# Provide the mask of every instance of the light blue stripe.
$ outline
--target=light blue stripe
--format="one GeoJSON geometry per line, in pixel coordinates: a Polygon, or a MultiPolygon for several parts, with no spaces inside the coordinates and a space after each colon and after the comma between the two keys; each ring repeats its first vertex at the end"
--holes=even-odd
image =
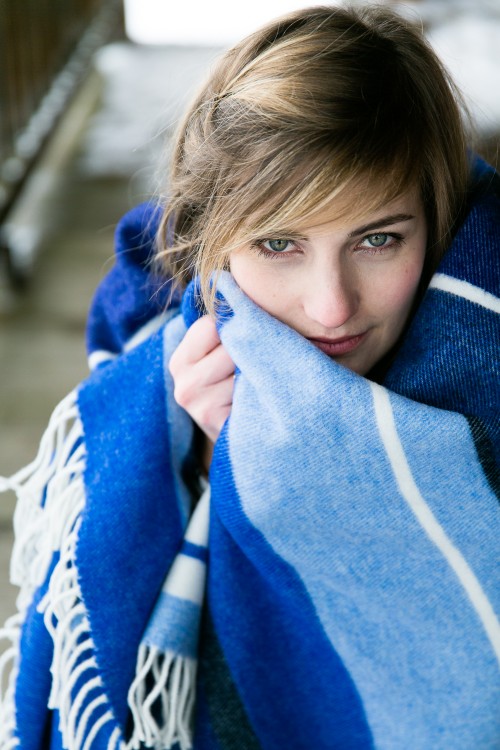
{"type": "Polygon", "coordinates": [[[493,492],[484,474],[467,421],[463,416],[422,406],[417,433],[408,416],[407,401],[392,394],[391,401],[398,435],[415,481],[427,504],[453,544],[459,549],[476,575],[480,578],[482,588],[495,609],[500,613],[500,545],[488,544],[496,530],[500,532],[498,499],[493,492]]]}
{"type": "Polygon", "coordinates": [[[185,334],[186,328],[183,317],[179,315],[170,321],[164,330],[164,372],[166,399],[166,412],[170,433],[170,441],[171,451],[170,462],[176,487],[176,496],[184,528],[187,526],[191,509],[191,495],[183,480],[183,464],[191,448],[194,430],[193,423],[187,412],[178,405],[173,395],[174,389],[173,380],[168,368],[170,358],[185,334]]]}
{"type": "MultiPolygon", "coordinates": [[[[244,512],[276,552],[296,570],[308,591],[327,634],[357,684],[378,749],[385,750],[409,746],[414,750],[470,750],[482,736],[488,749],[495,731],[495,700],[499,693],[495,660],[482,627],[455,574],[423,530],[399,492],[377,430],[369,383],[334,363],[293,332],[263,314],[256,322],[253,306],[245,322],[240,315],[244,303],[238,299],[238,325],[228,322],[222,331],[223,341],[230,354],[233,341],[236,363],[243,373],[237,380],[228,434],[233,474],[244,512]],[[258,330],[242,343],[240,331],[258,330]],[[266,429],[262,430],[262,415],[266,413],[266,429]]],[[[464,500],[463,513],[473,513],[475,495],[488,504],[482,474],[468,448],[461,456],[451,452],[451,443],[461,445],[461,435],[443,442],[446,431],[457,426],[439,411],[441,430],[424,415],[421,433],[420,406],[407,400],[398,420],[405,424],[405,440],[418,464],[430,471],[427,484],[449,502],[464,500]],[[468,486],[464,487],[464,462],[472,468],[468,486]],[[447,462],[460,463],[452,469],[446,470],[447,462]],[[435,475],[433,467],[442,465],[440,476],[435,475]]],[[[471,523],[469,546],[480,545],[484,533],[484,551],[493,548],[492,530],[480,526],[477,536],[471,523]]],[[[490,575],[492,565],[478,564],[481,581],[490,575]]]]}
{"type": "Polygon", "coordinates": [[[199,606],[193,603],[162,592],[159,597],[142,642],[150,646],[155,646],[165,653],[169,649],[180,655],[193,658],[197,657],[201,610],[199,606]]]}

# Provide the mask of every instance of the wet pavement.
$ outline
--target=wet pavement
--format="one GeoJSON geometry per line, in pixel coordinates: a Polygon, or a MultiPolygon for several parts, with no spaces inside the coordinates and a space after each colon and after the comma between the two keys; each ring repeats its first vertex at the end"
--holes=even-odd
{"type": "MultiPolygon", "coordinates": [[[[9,287],[0,266],[0,476],[8,476],[34,459],[48,419],[56,404],[86,376],[85,322],[93,291],[113,262],[113,235],[116,223],[126,210],[152,195],[164,160],[160,158],[186,101],[218,51],[213,48],[148,48],[121,42],[106,47],[97,55],[95,68],[62,121],[12,217],[13,232],[36,247],[36,260],[27,289],[17,293],[9,287]]],[[[14,611],[16,591],[8,582],[8,567],[12,544],[13,493],[0,494],[0,624],[14,611]]]]}
{"type": "MultiPolygon", "coordinates": [[[[0,401],[0,475],[10,475],[33,459],[36,454],[40,438],[54,407],[87,373],[84,339],[86,314],[94,288],[109,266],[113,251],[113,232],[116,221],[131,204],[128,180],[84,178],[78,168],[78,148],[91,110],[89,104],[97,100],[91,89],[97,83],[90,80],[73,105],[74,121],[66,121],[44,157],[40,169],[51,178],[46,180],[47,190],[14,216],[18,224],[36,225],[38,240],[35,267],[27,288],[17,292],[10,289],[3,275],[0,288],[0,356],[1,378],[0,401]]],[[[0,621],[13,612],[16,590],[8,584],[8,563],[12,542],[13,493],[0,494],[0,621]]]]}

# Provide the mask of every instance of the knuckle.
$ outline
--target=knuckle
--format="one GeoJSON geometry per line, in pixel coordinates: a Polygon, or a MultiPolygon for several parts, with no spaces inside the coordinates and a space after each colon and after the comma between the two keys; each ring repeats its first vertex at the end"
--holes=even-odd
{"type": "Polygon", "coordinates": [[[193,399],[193,389],[189,387],[189,385],[182,381],[175,383],[173,395],[175,400],[179,405],[185,407],[183,408],[189,407],[193,399]]]}
{"type": "Polygon", "coordinates": [[[175,377],[179,370],[178,363],[179,356],[178,353],[178,349],[176,349],[171,356],[168,363],[168,369],[171,375],[175,377]]]}

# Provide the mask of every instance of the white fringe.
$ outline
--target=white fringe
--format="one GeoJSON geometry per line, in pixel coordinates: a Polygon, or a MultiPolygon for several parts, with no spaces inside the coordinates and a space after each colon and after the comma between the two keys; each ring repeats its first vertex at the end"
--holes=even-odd
{"type": "Polygon", "coordinates": [[[127,750],[139,750],[141,742],[157,750],[165,750],[178,742],[182,750],[190,750],[192,746],[192,724],[195,700],[196,660],[181,656],[172,652],[163,653],[159,649],[140,644],[136,676],[129,690],[128,701],[133,717],[134,732],[127,746],[127,750]],[[161,702],[160,719],[155,718],[152,713],[154,703],[161,702]],[[154,688],[147,694],[146,685],[148,676],[154,680],[154,688]]]}
{"type": "Polygon", "coordinates": [[[11,582],[21,588],[16,606],[23,612],[31,601],[33,593],[45,580],[55,550],[60,549],[62,541],[74,519],[77,511],[71,512],[77,503],[77,495],[81,493],[81,488],[75,485],[75,477],[82,476],[85,465],[84,446],[77,443],[83,439],[83,429],[76,404],[76,392],[72,391],[55,409],[40,443],[39,451],[35,460],[9,479],[0,479],[0,491],[14,490],[18,498],[14,519],[15,542],[11,562],[11,582]]]}
{"type": "MultiPolygon", "coordinates": [[[[54,643],[54,652],[51,670],[53,679],[48,708],[58,708],[64,746],[69,750],[89,750],[101,729],[110,722],[116,722],[96,670],[95,649],[90,634],[90,627],[77,578],[75,555],[80,516],[85,504],[84,480],[85,458],[84,436],[77,405],[77,394],[74,390],[56,407],[41,441],[38,455],[33,462],[9,479],[0,478],[0,491],[15,490],[18,500],[14,518],[15,542],[11,564],[11,581],[20,587],[17,603],[19,612],[8,620],[0,633],[0,638],[10,640],[10,645],[0,659],[0,686],[8,684],[4,694],[0,691],[0,750],[11,750],[20,744],[16,737],[15,688],[18,670],[20,632],[34,592],[45,580],[56,551],[60,551],[60,558],[52,573],[48,590],[38,609],[44,613],[44,621],[54,643]],[[75,686],[82,675],[87,677],[75,696],[75,686]],[[96,695],[82,712],[82,706],[95,689],[96,695]],[[109,709],[102,714],[102,706],[109,709]]],[[[116,725],[108,745],[109,750],[126,750],[120,730],[116,725]]]]}
{"type": "Polygon", "coordinates": [[[11,562],[11,582],[20,588],[17,600],[18,613],[9,618],[0,632],[0,639],[9,641],[10,645],[0,659],[0,747],[4,750],[18,746],[19,741],[16,737],[15,687],[18,670],[20,632],[35,589],[45,580],[54,552],[74,515],[68,512],[75,499],[72,477],[83,472],[84,464],[83,446],[76,447],[83,434],[76,404],[76,392],[71,392],[55,409],[41,441],[38,454],[33,462],[9,478],[0,478],[0,492],[10,490],[16,491],[18,500],[14,517],[15,542],[11,562]]]}
{"type": "Polygon", "coordinates": [[[129,742],[125,743],[98,675],[95,647],[85,606],[82,600],[75,562],[79,528],[85,503],[84,475],[85,465],[84,433],[77,405],[77,394],[74,390],[56,407],[41,441],[37,459],[8,479],[0,478],[0,492],[13,489],[19,496],[14,517],[15,543],[11,563],[11,582],[20,587],[17,603],[19,612],[8,620],[0,631],[0,639],[7,639],[11,644],[0,658],[0,750],[13,750],[20,744],[16,736],[15,689],[18,671],[20,632],[34,593],[46,578],[55,552],[60,552],[60,557],[51,575],[48,590],[37,609],[43,613],[45,625],[53,640],[52,685],[48,708],[58,709],[64,748],[68,750],[90,750],[100,731],[112,721],[115,726],[108,743],[108,750],[137,750],[142,742],[156,750],[165,750],[178,741],[182,750],[190,750],[195,696],[196,661],[173,654],[162,655],[156,650],[140,646],[138,673],[129,691],[129,703],[134,719],[134,733],[129,742]],[[153,706],[158,700],[161,704],[161,713],[167,722],[160,725],[153,716],[153,706]],[[145,691],[146,678],[150,674],[156,683],[148,695],[145,691]],[[7,685],[4,694],[1,685],[7,685]]]}
{"type": "Polygon", "coordinates": [[[0,660],[0,749],[9,750],[19,745],[19,740],[15,737],[16,721],[14,697],[15,691],[15,682],[17,675],[17,667],[18,647],[21,627],[24,620],[24,614],[17,613],[8,619],[0,632],[0,638],[9,640],[11,644],[3,654],[0,660]]]}
{"type": "MultiPolygon", "coordinates": [[[[103,727],[112,722],[116,725],[116,721],[103,688],[102,680],[98,674],[94,642],[90,635],[90,625],[81,595],[75,563],[76,548],[80,523],[78,518],[66,540],[59,560],[52,574],[48,591],[38,609],[44,613],[44,622],[53,639],[54,652],[51,670],[52,674],[52,687],[48,707],[58,709],[64,748],[71,750],[90,750],[93,742],[103,727]],[[82,685],[75,694],[76,684],[82,679],[82,685]],[[102,707],[108,709],[102,714],[102,707]]],[[[108,748],[124,747],[120,730],[115,726],[108,748]]]]}

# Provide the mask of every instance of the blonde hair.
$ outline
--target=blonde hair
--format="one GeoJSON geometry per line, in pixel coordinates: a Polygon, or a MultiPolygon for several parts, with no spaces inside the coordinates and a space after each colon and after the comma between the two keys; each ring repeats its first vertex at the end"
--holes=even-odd
{"type": "Polygon", "coordinates": [[[195,273],[200,276],[203,299],[208,309],[213,311],[214,293],[209,287],[212,274],[227,266],[229,251],[250,241],[279,235],[280,229],[303,223],[338,197],[338,203],[358,203],[360,213],[374,210],[412,186],[419,186],[429,226],[429,240],[425,275],[427,281],[450,240],[466,192],[469,172],[460,96],[441,63],[417,29],[390,10],[381,7],[345,8],[320,6],[292,13],[271,23],[234,46],[224,55],[189,109],[179,131],[172,159],[168,187],[168,199],[160,226],[158,260],[161,270],[184,285],[195,273]]]}

